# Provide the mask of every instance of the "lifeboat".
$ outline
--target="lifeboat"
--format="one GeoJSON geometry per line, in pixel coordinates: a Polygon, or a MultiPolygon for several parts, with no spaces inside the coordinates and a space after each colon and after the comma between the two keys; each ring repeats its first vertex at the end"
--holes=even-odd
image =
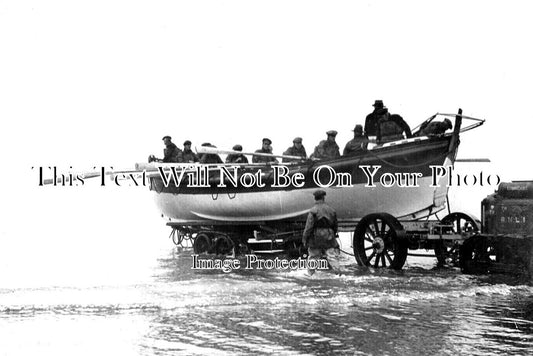
{"type": "Polygon", "coordinates": [[[433,136],[420,136],[412,137],[382,144],[377,144],[359,151],[353,156],[321,160],[314,160],[277,164],[222,164],[216,165],[150,164],[150,189],[154,194],[156,203],[161,212],[173,224],[217,226],[230,224],[243,225],[267,224],[271,222],[305,222],[306,214],[313,203],[312,192],[318,188],[326,190],[328,203],[336,210],[340,225],[353,226],[364,216],[376,212],[385,212],[399,218],[419,219],[436,213],[444,208],[448,189],[445,172],[449,172],[456,160],[460,133],[481,125],[485,121],[465,116],[459,110],[459,114],[435,114],[424,122],[430,122],[440,116],[456,118],[453,131],[433,136]],[[463,119],[474,120],[469,126],[461,128],[463,119]]]}

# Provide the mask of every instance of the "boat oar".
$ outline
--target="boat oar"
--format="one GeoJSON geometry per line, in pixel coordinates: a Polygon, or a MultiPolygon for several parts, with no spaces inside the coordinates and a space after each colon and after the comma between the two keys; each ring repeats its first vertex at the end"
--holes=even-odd
{"type": "MultiPolygon", "coordinates": [[[[79,176],[83,179],[88,179],[98,177],[100,176],[100,172],[85,172],[87,173],[78,174],[74,174],[70,176],[64,177],[65,183],[71,183],[71,177],[73,182],[74,181],[78,180],[77,176],[79,176]]],[[[62,177],[58,177],[56,178],[44,179],[42,182],[43,185],[47,185],[54,184],[54,182],[57,184],[61,184],[63,183],[63,179],[62,177]]]]}
{"type": "Polygon", "coordinates": [[[490,159],[486,158],[464,158],[462,159],[455,159],[455,162],[468,162],[485,163],[489,163],[491,162],[490,159]]]}
{"type": "Polygon", "coordinates": [[[250,152],[245,152],[230,150],[222,150],[217,148],[205,146],[197,147],[196,148],[197,153],[206,154],[234,154],[251,155],[267,157],[271,157],[291,159],[299,160],[304,161],[309,159],[304,157],[299,156],[285,155],[279,155],[266,153],[250,152]]]}
{"type": "MultiPolygon", "coordinates": [[[[113,176],[117,174],[141,174],[145,170],[135,168],[137,169],[119,170],[101,170],[88,172],[78,173],[72,173],[65,177],[61,175],[55,178],[51,178],[43,179],[42,182],[43,185],[59,184],[68,183],[72,183],[71,180],[75,181],[79,180],[78,177],[85,180],[86,179],[97,178],[102,176],[102,171],[107,176],[113,176]]],[[[157,169],[153,168],[152,171],[154,171],[157,169]]]]}

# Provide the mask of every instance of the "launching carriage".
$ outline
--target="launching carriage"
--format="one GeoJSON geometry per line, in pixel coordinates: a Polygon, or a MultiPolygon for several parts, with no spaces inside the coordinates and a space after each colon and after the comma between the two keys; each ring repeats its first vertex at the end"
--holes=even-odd
{"type": "Polygon", "coordinates": [[[418,136],[371,146],[352,156],[326,160],[304,160],[284,164],[253,164],[176,167],[151,164],[150,189],[154,194],[156,203],[172,230],[171,235],[177,244],[189,239],[196,253],[214,253],[218,254],[243,253],[267,254],[286,253],[297,255],[302,253],[301,238],[308,211],[312,204],[312,192],[319,187],[327,192],[327,203],[337,211],[340,232],[352,232],[355,259],[359,265],[401,269],[406,260],[409,250],[431,249],[440,262],[452,262],[459,257],[459,247],[465,239],[479,231],[480,225],[477,219],[464,213],[450,213],[442,220],[436,219],[436,214],[446,208],[448,187],[445,175],[456,161],[460,133],[482,125],[484,120],[464,116],[460,109],[458,114],[434,114],[425,123],[444,117],[455,119],[453,131],[433,136],[418,136]],[[280,184],[280,173],[287,179],[280,184]],[[470,125],[462,126],[468,120],[470,125]],[[297,181],[290,180],[299,177],[297,181]]]}

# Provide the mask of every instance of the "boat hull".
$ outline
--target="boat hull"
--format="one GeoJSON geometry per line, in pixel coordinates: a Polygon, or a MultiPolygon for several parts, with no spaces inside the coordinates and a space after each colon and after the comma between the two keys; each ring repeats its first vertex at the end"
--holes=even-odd
{"type": "Polygon", "coordinates": [[[160,176],[152,176],[150,187],[155,193],[155,201],[162,213],[173,222],[213,225],[220,224],[252,224],[283,220],[297,221],[304,220],[309,209],[313,204],[312,192],[319,187],[327,192],[326,200],[336,211],[341,224],[356,222],[365,215],[376,212],[385,212],[397,217],[419,218],[436,212],[444,207],[447,190],[443,177],[437,177],[438,185],[433,187],[435,171],[430,166],[453,167],[456,149],[450,149],[451,135],[435,138],[423,138],[406,140],[365,151],[356,156],[316,162],[310,161],[298,164],[286,165],[289,170],[288,176],[300,173],[304,179],[300,188],[291,183],[285,187],[273,187],[273,167],[268,165],[258,166],[241,166],[237,172],[239,176],[247,172],[261,174],[263,186],[244,187],[240,182],[235,186],[225,179],[225,187],[220,186],[222,176],[214,173],[205,187],[190,187],[191,180],[182,182],[178,187],[172,181],[167,187],[160,176]],[[399,180],[389,186],[392,177],[398,173],[412,177],[417,176],[416,181],[399,180]],[[331,182],[332,172],[342,174],[344,178],[344,183],[339,179],[330,186],[320,186],[331,182]],[[369,173],[376,169],[373,187],[370,183],[369,173]],[[387,179],[380,182],[382,175],[387,179]],[[362,167],[367,167],[367,174],[362,167]]]}

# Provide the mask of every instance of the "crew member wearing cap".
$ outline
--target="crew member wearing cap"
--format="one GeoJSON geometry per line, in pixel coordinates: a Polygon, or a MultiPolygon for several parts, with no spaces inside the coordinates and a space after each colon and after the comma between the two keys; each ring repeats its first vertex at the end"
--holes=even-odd
{"type": "Polygon", "coordinates": [[[417,136],[433,136],[440,135],[444,134],[447,130],[452,128],[452,124],[450,120],[447,118],[441,122],[437,122],[433,121],[429,123],[426,123],[421,126],[417,136]]]}
{"type": "Polygon", "coordinates": [[[184,163],[190,163],[199,162],[199,159],[197,155],[191,149],[191,142],[190,140],[186,140],[183,144],[184,145],[184,149],[182,153],[182,158],[184,163]]]}
{"type": "Polygon", "coordinates": [[[378,112],[379,110],[384,108],[384,104],[382,100],[375,100],[374,107],[374,111],[366,116],[365,123],[364,131],[366,136],[377,136],[378,125],[379,115],[378,117],[378,112]]]}
{"type": "MultiPolygon", "coordinates": [[[[340,274],[340,268],[339,259],[340,251],[336,238],[338,230],[338,225],[337,216],[335,210],[325,203],[326,191],[319,189],[313,193],[315,201],[315,205],[309,211],[302,239],[303,246],[308,249],[308,259],[318,259],[325,255],[332,269],[338,274],[340,274]]],[[[307,271],[311,276],[315,272],[312,268],[307,271]]]]}
{"type": "MultiPolygon", "coordinates": [[[[252,158],[252,162],[255,163],[278,163],[278,160],[274,157],[273,156],[253,155],[252,158]]],[[[263,138],[262,143],[262,148],[258,150],[255,151],[255,153],[260,153],[270,155],[272,155],[272,146],[271,148],[272,141],[268,138],[263,138]]]]}
{"type": "MultiPolygon", "coordinates": [[[[223,162],[219,155],[215,153],[204,153],[199,158],[199,162],[203,164],[216,164],[223,163],[223,162]]],[[[217,147],[209,143],[204,143],[200,146],[204,147],[208,147],[215,148],[217,147]]]]}
{"type": "Polygon", "coordinates": [[[363,129],[362,125],[357,124],[353,130],[354,134],[354,138],[347,143],[343,151],[343,156],[351,156],[356,154],[356,153],[367,149],[368,142],[368,138],[363,135],[363,129]]]}
{"type": "Polygon", "coordinates": [[[150,162],[154,161],[168,163],[177,163],[182,162],[182,152],[175,144],[171,142],[171,136],[164,136],[163,141],[165,145],[164,154],[164,158],[162,159],[157,158],[153,155],[149,155],[148,161],[150,162]]]}
{"type": "MultiPolygon", "coordinates": [[[[233,153],[235,154],[229,154],[226,158],[226,163],[248,163],[248,160],[245,155],[237,153],[233,153]]],[[[232,150],[235,151],[241,152],[243,147],[239,144],[233,146],[232,150]]]]}
{"type": "Polygon", "coordinates": [[[335,158],[340,157],[340,153],[339,148],[335,140],[337,133],[338,132],[334,130],[329,130],[331,131],[326,132],[327,136],[327,139],[320,142],[318,146],[316,146],[314,152],[311,156],[311,158],[322,159],[331,159],[335,158]]]}
{"type": "MultiPolygon", "coordinates": [[[[293,141],[293,146],[289,147],[284,153],[283,151],[283,155],[292,156],[298,156],[304,158],[302,159],[307,159],[307,156],[305,148],[302,144],[302,138],[300,137],[296,137],[293,141]]],[[[283,158],[283,162],[289,162],[300,161],[297,159],[287,158],[283,158]]]]}

